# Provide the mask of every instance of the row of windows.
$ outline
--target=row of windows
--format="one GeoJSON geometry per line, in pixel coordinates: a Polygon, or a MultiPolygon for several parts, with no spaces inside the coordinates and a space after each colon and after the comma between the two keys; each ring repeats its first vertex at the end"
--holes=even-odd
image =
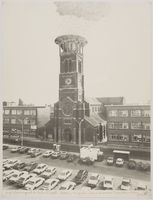
{"type": "Polygon", "coordinates": [[[20,114],[24,113],[24,115],[36,115],[36,110],[23,110],[25,111],[21,110],[17,109],[18,110],[14,109],[10,110],[9,109],[5,109],[4,112],[5,115],[10,115],[8,114],[17,115],[22,115],[20,114]]]}
{"type": "Polygon", "coordinates": [[[91,106],[92,112],[100,112],[100,107],[98,106],[91,106]]]}
{"type": "MultiPolygon", "coordinates": [[[[111,129],[129,129],[129,123],[123,122],[124,123],[113,122],[109,122],[108,124],[108,128],[111,129]]],[[[150,123],[135,122],[132,122],[131,125],[131,129],[137,129],[150,130],[150,123]]]]}
{"type": "MultiPolygon", "coordinates": [[[[65,73],[72,72],[76,71],[76,61],[74,61],[70,59],[65,59],[62,64],[61,67],[61,73],[65,73]]],[[[81,73],[82,71],[82,64],[80,60],[78,60],[78,72],[81,73]]]]}
{"type": "MultiPolygon", "coordinates": [[[[131,138],[132,143],[133,142],[142,143],[140,142],[145,142],[150,143],[150,136],[146,135],[143,135],[143,136],[140,134],[133,134],[131,138]]],[[[109,138],[110,141],[116,141],[129,142],[129,135],[127,135],[121,134],[123,135],[112,134],[114,135],[110,135],[109,138]]]]}
{"type": "MultiPolygon", "coordinates": [[[[128,110],[112,110],[108,112],[109,117],[128,117],[129,115],[129,114],[128,110]]],[[[133,117],[142,117],[140,116],[145,117],[150,117],[150,110],[131,110],[130,112],[130,116],[133,117]]]]}
{"type": "MultiPolygon", "coordinates": [[[[3,120],[4,124],[10,124],[8,123],[15,124],[22,124],[22,120],[11,118],[13,119],[5,118],[3,120]]],[[[24,119],[23,122],[25,125],[28,124],[35,125],[36,124],[36,120],[32,119],[28,120],[30,119],[24,119]]]]}

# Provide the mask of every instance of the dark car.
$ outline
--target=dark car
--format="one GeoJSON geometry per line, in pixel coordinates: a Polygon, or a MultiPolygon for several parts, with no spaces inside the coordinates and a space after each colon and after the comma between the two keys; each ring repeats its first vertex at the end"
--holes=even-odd
{"type": "Polygon", "coordinates": [[[67,159],[69,155],[68,154],[67,152],[63,151],[60,153],[60,155],[59,159],[62,160],[63,160],[67,159]]]}
{"type": "Polygon", "coordinates": [[[24,147],[20,149],[19,152],[20,153],[27,153],[30,148],[26,147],[24,147]]]}
{"type": "Polygon", "coordinates": [[[60,151],[55,151],[51,156],[52,159],[56,159],[60,157],[60,151]]]}
{"type": "Polygon", "coordinates": [[[68,162],[72,162],[76,159],[76,155],[71,154],[71,155],[68,156],[67,161],[68,162]]]}
{"type": "Polygon", "coordinates": [[[25,162],[18,162],[20,163],[16,163],[13,167],[13,168],[18,170],[23,168],[27,165],[26,164],[25,162]]]}
{"type": "Polygon", "coordinates": [[[4,150],[8,149],[8,145],[3,145],[3,150],[4,150]]]}
{"type": "Polygon", "coordinates": [[[112,165],[114,164],[114,158],[112,157],[108,157],[106,161],[107,165],[111,166],[112,165]]]}
{"type": "Polygon", "coordinates": [[[75,184],[80,184],[86,179],[88,175],[88,171],[86,170],[79,170],[76,176],[74,177],[73,182],[77,183],[75,184]]]}
{"type": "Polygon", "coordinates": [[[38,163],[34,162],[30,162],[32,163],[28,163],[26,166],[26,167],[23,168],[23,171],[25,171],[29,172],[35,169],[38,165],[38,163]]]}

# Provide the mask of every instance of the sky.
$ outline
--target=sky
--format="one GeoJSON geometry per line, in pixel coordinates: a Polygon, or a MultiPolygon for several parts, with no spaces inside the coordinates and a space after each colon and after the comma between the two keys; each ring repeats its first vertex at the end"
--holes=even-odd
{"type": "Polygon", "coordinates": [[[104,97],[125,96],[125,103],[147,103],[151,98],[151,3],[144,1],[132,3],[130,2],[98,2],[93,4],[83,1],[78,3],[72,2],[65,3],[64,1],[60,2],[45,0],[29,0],[25,1],[21,0],[3,0],[2,7],[2,30],[3,48],[2,52],[3,58],[2,78],[3,88],[3,101],[16,101],[20,98],[26,103],[31,103],[37,105],[52,104],[58,101],[59,75],[60,68],[58,47],[54,41],[56,37],[65,34],[73,34],[80,35],[86,38],[88,43],[84,48],[84,65],[85,87],[85,96],[90,97],[104,97]]]}

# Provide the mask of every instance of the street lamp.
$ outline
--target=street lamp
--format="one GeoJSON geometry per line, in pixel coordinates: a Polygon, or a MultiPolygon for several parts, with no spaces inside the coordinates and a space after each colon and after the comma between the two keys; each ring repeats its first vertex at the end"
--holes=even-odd
{"type": "Polygon", "coordinates": [[[22,127],[21,131],[22,133],[21,142],[21,146],[23,146],[23,142],[24,132],[24,120],[27,119],[30,121],[28,118],[24,118],[22,119],[18,119],[18,121],[20,121],[22,127]]]}
{"type": "Polygon", "coordinates": [[[81,123],[85,120],[83,119],[79,120],[81,121],[77,121],[74,117],[74,119],[77,123],[79,127],[79,145],[81,148],[81,123]]]}

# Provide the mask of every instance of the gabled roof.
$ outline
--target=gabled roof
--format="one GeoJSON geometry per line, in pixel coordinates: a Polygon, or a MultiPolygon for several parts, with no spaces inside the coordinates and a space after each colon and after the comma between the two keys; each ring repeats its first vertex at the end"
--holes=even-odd
{"type": "Polygon", "coordinates": [[[92,126],[96,127],[99,123],[106,124],[106,121],[101,118],[98,114],[94,114],[94,115],[89,116],[91,117],[85,116],[85,120],[89,122],[92,126]]]}
{"type": "Polygon", "coordinates": [[[98,104],[101,105],[101,102],[97,100],[99,99],[92,97],[87,97],[86,96],[85,101],[90,104],[95,104],[93,105],[97,104],[96,105],[98,104]]]}
{"type": "Polygon", "coordinates": [[[106,105],[122,105],[124,102],[124,97],[97,97],[97,100],[103,104],[106,105]]]}

